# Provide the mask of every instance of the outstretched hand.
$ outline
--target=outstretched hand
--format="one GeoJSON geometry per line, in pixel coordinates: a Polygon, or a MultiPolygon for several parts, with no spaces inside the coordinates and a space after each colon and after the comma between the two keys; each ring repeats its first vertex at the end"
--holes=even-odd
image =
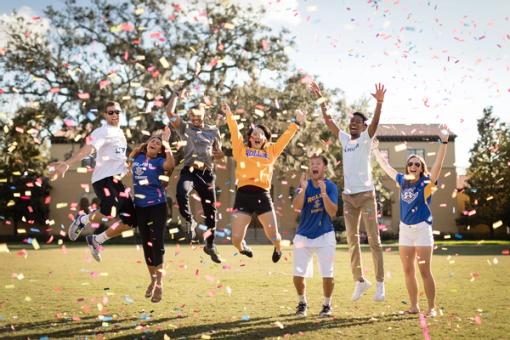
{"type": "Polygon", "coordinates": [[[378,103],[382,103],[384,101],[384,97],[386,92],[386,90],[383,84],[380,83],[376,84],[375,85],[375,93],[370,94],[376,99],[378,103]]]}
{"type": "Polygon", "coordinates": [[[229,106],[226,102],[222,102],[221,105],[221,111],[226,115],[230,115],[232,114],[231,110],[229,106]]]}
{"type": "Polygon", "coordinates": [[[308,177],[306,173],[304,173],[301,175],[300,184],[300,188],[304,191],[306,190],[308,183],[308,177]]]}
{"type": "Polygon", "coordinates": [[[449,133],[448,128],[445,124],[441,124],[440,126],[439,137],[442,142],[448,142],[449,138],[449,133]]]}
{"type": "Polygon", "coordinates": [[[304,121],[306,117],[306,113],[305,113],[302,111],[298,109],[297,111],[296,109],[296,121],[300,124],[304,121]]]}
{"type": "Polygon", "coordinates": [[[314,81],[312,81],[310,85],[310,89],[314,95],[318,98],[322,97],[321,89],[320,88],[318,84],[314,81]]]}
{"type": "Polygon", "coordinates": [[[68,164],[62,161],[57,161],[59,162],[55,162],[48,164],[47,168],[51,175],[53,173],[52,180],[56,180],[59,176],[63,178],[64,177],[66,172],[69,168],[68,164]]]}
{"type": "Polygon", "coordinates": [[[168,142],[170,140],[171,134],[171,129],[167,126],[166,125],[162,133],[161,137],[163,142],[168,142]]]}

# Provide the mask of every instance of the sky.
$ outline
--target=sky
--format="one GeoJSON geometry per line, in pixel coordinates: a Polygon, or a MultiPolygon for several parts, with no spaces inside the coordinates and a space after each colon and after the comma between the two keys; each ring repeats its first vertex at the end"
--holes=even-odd
{"type": "MultiPolygon", "coordinates": [[[[295,39],[296,47],[288,50],[292,62],[298,69],[316,77],[328,87],[342,89],[349,103],[373,92],[375,83],[382,82],[387,88],[381,123],[446,123],[456,135],[456,164],[460,174],[469,165],[469,151],[478,136],[476,125],[484,107],[492,105],[496,116],[510,123],[510,1],[504,0],[479,1],[475,0],[417,0],[413,1],[397,0],[341,0],[337,1],[315,0],[250,0],[251,4],[256,3],[267,6],[267,13],[264,22],[275,29],[286,27],[295,39]]],[[[59,7],[59,0],[18,0],[14,1],[0,1],[0,16],[9,15],[13,9],[35,15],[42,15],[43,8],[50,4],[59,7]]],[[[230,0],[237,3],[249,3],[244,0],[230,0]]]]}

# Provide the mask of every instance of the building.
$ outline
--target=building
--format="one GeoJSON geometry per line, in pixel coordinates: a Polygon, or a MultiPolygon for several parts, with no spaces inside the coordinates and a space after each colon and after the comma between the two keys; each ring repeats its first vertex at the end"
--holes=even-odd
{"type": "MultiPolygon", "coordinates": [[[[422,156],[430,169],[434,163],[436,154],[439,147],[438,138],[440,124],[380,124],[377,133],[377,137],[379,141],[379,148],[388,160],[391,166],[400,172],[404,172],[408,155],[415,154],[422,156]]],[[[438,191],[433,194],[432,201],[433,229],[445,233],[452,233],[457,232],[456,220],[460,215],[457,200],[457,174],[455,164],[455,135],[450,131],[449,143],[446,155],[438,182],[438,191]]],[[[392,192],[391,202],[385,205],[383,220],[389,230],[395,233],[398,231],[399,219],[399,191],[394,181],[385,176],[382,182],[384,186],[392,192]]]]}

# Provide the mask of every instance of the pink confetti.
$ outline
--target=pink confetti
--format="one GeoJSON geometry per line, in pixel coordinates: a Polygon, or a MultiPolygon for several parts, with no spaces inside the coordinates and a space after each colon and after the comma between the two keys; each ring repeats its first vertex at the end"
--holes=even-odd
{"type": "Polygon", "coordinates": [[[90,94],[85,92],[85,93],[83,92],[81,93],[79,93],[78,96],[79,99],[86,100],[90,98],[90,94]]]}
{"type": "Polygon", "coordinates": [[[475,323],[476,325],[480,325],[482,324],[482,320],[480,315],[477,314],[474,318],[475,323]]]}
{"type": "Polygon", "coordinates": [[[101,80],[99,83],[99,87],[100,89],[104,89],[105,87],[109,85],[110,82],[107,80],[101,80]]]}
{"type": "Polygon", "coordinates": [[[426,321],[426,319],[423,313],[420,313],[419,315],[420,327],[422,328],[422,332],[425,340],[430,340],[429,330],[428,325],[426,321]]]}

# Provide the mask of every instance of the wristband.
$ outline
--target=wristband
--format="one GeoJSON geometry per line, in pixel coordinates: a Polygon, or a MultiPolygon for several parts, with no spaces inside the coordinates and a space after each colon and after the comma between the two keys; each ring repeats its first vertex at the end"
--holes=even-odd
{"type": "Polygon", "coordinates": [[[448,144],[448,141],[442,141],[442,144],[448,144]]]}

